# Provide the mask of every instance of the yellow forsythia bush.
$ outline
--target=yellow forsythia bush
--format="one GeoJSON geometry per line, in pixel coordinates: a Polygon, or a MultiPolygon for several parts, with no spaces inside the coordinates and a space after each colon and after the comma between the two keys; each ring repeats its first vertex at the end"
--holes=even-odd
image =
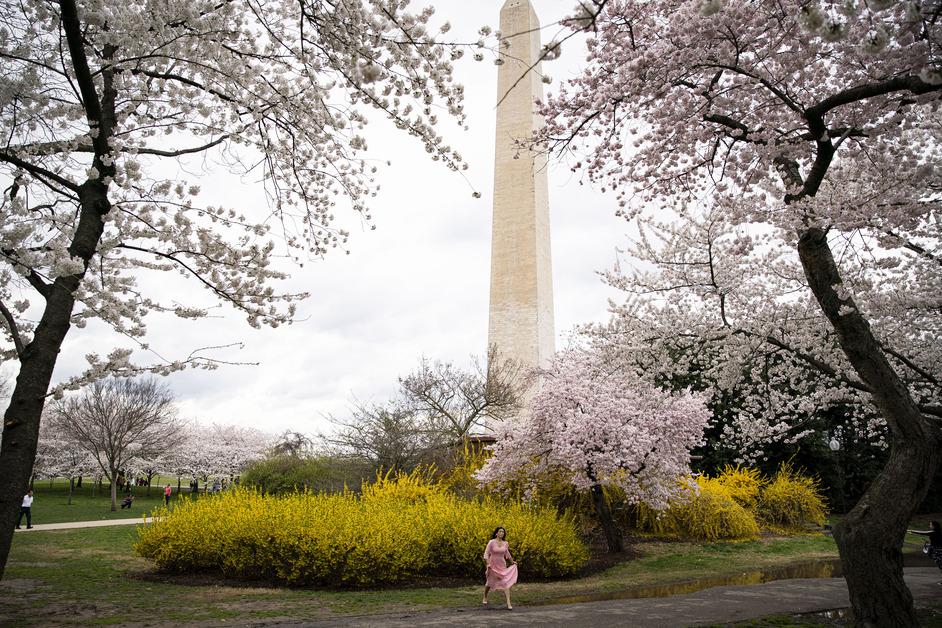
{"type": "Polygon", "coordinates": [[[637,525],[640,530],[661,535],[708,541],[729,540],[746,540],[758,538],[759,529],[755,516],[734,499],[729,488],[718,481],[704,476],[697,479],[694,486],[686,486],[679,497],[674,498],[666,510],[658,512],[641,503],[637,510],[637,525]]]}
{"type": "Polygon", "coordinates": [[[789,463],[782,465],[771,479],[763,477],[757,469],[739,466],[728,466],[715,478],[701,476],[696,479],[697,489],[685,489],[679,497],[671,501],[669,508],[659,513],[643,504],[634,509],[634,523],[640,531],[663,535],[710,541],[721,540],[740,540],[756,538],[759,532],[759,524],[778,532],[798,530],[809,524],[823,525],[827,517],[827,508],[817,479],[799,473],[789,463]]]}
{"type": "Polygon", "coordinates": [[[757,507],[759,516],[767,525],[780,529],[799,529],[809,524],[823,525],[827,518],[827,507],[820,490],[820,485],[817,479],[799,474],[790,464],[782,464],[778,471],[762,489],[757,507]]]}
{"type": "Polygon", "coordinates": [[[396,582],[415,575],[444,574],[483,576],[482,552],[495,526],[505,526],[514,556],[521,564],[521,571],[539,577],[560,577],[576,573],[589,557],[570,520],[558,517],[554,511],[488,499],[474,501],[457,497],[421,475],[417,475],[379,478],[375,484],[365,485],[362,493],[264,495],[242,488],[194,501],[183,501],[170,512],[157,515],[152,523],[139,526],[135,551],[164,569],[177,572],[218,571],[228,577],[269,580],[294,585],[365,586],[396,582]]]}
{"type": "Polygon", "coordinates": [[[755,511],[757,506],[761,491],[765,482],[759,470],[739,465],[733,466],[727,465],[715,479],[716,482],[726,488],[730,496],[740,505],[750,511],[755,511]]]}

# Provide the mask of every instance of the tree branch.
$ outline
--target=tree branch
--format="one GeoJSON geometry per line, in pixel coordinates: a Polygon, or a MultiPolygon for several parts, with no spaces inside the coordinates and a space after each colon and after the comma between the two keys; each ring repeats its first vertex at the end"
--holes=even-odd
{"type": "Polygon", "coordinates": [[[0,160],[1,160],[23,169],[38,177],[47,178],[72,191],[78,193],[80,187],[73,182],[57,174],[42,167],[23,160],[16,156],[4,151],[0,151],[0,160]]]}
{"type": "MultiPolygon", "coordinates": [[[[82,33],[76,5],[74,0],[59,0],[62,22],[73,67],[79,87],[83,104],[90,127],[94,130],[99,130],[103,122],[102,109],[84,48],[84,40],[82,33]]],[[[109,151],[105,135],[100,132],[93,140],[97,154],[105,154],[109,151]]]]}
{"type": "Polygon", "coordinates": [[[823,117],[827,113],[835,108],[869,98],[885,95],[900,91],[907,91],[914,94],[923,94],[935,91],[942,91],[942,85],[932,85],[921,80],[918,76],[908,75],[893,78],[882,82],[863,85],[848,89],[828,97],[807,110],[806,114],[823,117]]]}
{"type": "Polygon", "coordinates": [[[15,255],[14,251],[7,249],[3,249],[0,253],[16,266],[21,266],[27,269],[27,273],[25,277],[32,287],[38,291],[44,298],[48,298],[52,285],[43,280],[35,270],[19,262],[15,255]]]}
{"type": "Polygon", "coordinates": [[[21,357],[24,349],[24,344],[19,333],[15,320],[11,312],[1,300],[0,303],[0,313],[6,321],[10,331],[14,344],[17,355],[21,357]]]}
{"type": "Polygon", "coordinates": [[[218,145],[229,139],[230,135],[225,135],[206,144],[199,146],[171,151],[167,151],[156,149],[141,148],[136,150],[136,154],[144,154],[165,157],[177,157],[182,155],[202,152],[218,145]]]}

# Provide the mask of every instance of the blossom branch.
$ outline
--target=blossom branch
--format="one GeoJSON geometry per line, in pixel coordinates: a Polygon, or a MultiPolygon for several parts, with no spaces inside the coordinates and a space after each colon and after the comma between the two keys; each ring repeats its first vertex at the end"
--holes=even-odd
{"type": "Polygon", "coordinates": [[[17,355],[21,357],[24,349],[24,344],[19,333],[18,327],[12,314],[5,304],[0,300],[0,312],[5,320],[9,329],[17,355]]]}
{"type": "Polygon", "coordinates": [[[57,183],[61,186],[66,188],[74,192],[78,192],[79,186],[73,182],[57,174],[42,167],[26,161],[6,151],[0,151],[0,160],[4,161],[10,164],[27,171],[41,179],[48,179],[57,183]]]}

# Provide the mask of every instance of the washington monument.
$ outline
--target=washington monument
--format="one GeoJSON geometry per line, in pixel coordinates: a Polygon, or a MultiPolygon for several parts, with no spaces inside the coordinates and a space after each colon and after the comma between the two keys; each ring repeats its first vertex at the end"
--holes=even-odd
{"type": "Polygon", "coordinates": [[[499,356],[515,360],[523,369],[546,365],[554,353],[554,315],[547,182],[544,157],[517,145],[516,140],[527,141],[544,120],[535,112],[534,100],[543,96],[541,64],[534,65],[541,55],[539,21],[529,0],[507,0],[500,11],[500,29],[503,38],[499,50],[498,88],[497,94],[495,166],[488,345],[496,345],[499,356]]]}

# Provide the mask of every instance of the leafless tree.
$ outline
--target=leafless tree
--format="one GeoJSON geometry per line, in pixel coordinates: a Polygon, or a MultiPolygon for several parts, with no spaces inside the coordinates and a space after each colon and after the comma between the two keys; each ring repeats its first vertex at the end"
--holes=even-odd
{"type": "Polygon", "coordinates": [[[324,438],[334,455],[359,460],[367,464],[371,473],[381,470],[393,471],[397,470],[408,471],[423,463],[429,462],[442,445],[441,434],[430,428],[424,417],[394,401],[386,405],[355,403],[350,418],[342,420],[331,417],[330,419],[337,428],[336,432],[324,438]]]}
{"type": "Polygon", "coordinates": [[[490,346],[485,365],[473,358],[471,370],[463,370],[450,363],[432,362],[423,357],[417,370],[400,380],[402,403],[415,413],[424,417],[430,428],[439,432],[450,440],[455,445],[477,428],[483,428],[485,419],[500,421],[514,417],[520,409],[520,387],[523,379],[521,366],[512,360],[501,358],[496,350],[496,346],[490,346]]]}
{"type": "Polygon", "coordinates": [[[380,469],[410,470],[423,463],[441,463],[446,460],[448,451],[457,446],[474,431],[483,427],[486,419],[505,420],[514,417],[520,408],[520,386],[523,381],[521,370],[514,361],[500,358],[493,347],[488,353],[486,365],[473,358],[471,370],[460,369],[451,363],[431,361],[423,358],[415,371],[399,380],[400,388],[395,398],[384,404],[354,403],[350,417],[345,419],[330,418],[337,430],[324,438],[333,454],[362,461],[373,471],[380,469]]]}
{"type": "Polygon", "coordinates": [[[111,484],[111,511],[117,510],[117,475],[135,459],[156,457],[169,450],[180,442],[182,424],[177,416],[173,395],[165,385],[153,379],[111,379],[93,383],[77,395],[55,402],[52,408],[52,417],[63,434],[81,443],[91,454],[111,484]]]}
{"type": "Polygon", "coordinates": [[[310,456],[314,449],[314,444],[312,439],[308,436],[297,431],[287,430],[279,437],[277,442],[271,449],[271,453],[275,455],[288,455],[300,458],[310,456]]]}

